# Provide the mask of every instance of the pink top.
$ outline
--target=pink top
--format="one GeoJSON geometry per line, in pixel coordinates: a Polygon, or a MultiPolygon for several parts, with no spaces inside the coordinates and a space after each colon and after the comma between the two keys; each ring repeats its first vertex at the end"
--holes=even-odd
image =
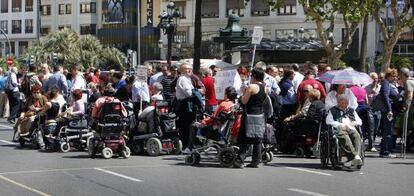
{"type": "Polygon", "coordinates": [[[356,86],[353,86],[349,88],[354,95],[357,99],[358,104],[359,103],[361,102],[365,102],[366,100],[366,92],[364,88],[356,86]]]}

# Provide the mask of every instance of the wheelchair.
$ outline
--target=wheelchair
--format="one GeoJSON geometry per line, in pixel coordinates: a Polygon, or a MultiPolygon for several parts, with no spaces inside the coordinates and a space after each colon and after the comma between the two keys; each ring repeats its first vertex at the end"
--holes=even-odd
{"type": "MultiPolygon", "coordinates": [[[[340,143],[338,138],[334,133],[334,128],[328,125],[326,130],[319,132],[319,140],[318,142],[319,154],[322,168],[328,168],[329,166],[333,169],[340,169],[348,166],[345,165],[352,160],[346,153],[340,143]],[[348,160],[343,161],[344,156],[348,160]]],[[[362,160],[362,164],[357,166],[356,169],[360,170],[364,164],[365,154],[365,148],[363,135],[361,131],[361,127],[358,125],[357,130],[361,138],[360,156],[362,160]]]]}

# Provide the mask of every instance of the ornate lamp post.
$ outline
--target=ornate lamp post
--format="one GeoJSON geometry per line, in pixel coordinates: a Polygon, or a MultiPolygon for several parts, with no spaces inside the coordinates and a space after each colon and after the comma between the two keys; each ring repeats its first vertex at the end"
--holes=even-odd
{"type": "Polygon", "coordinates": [[[160,22],[158,26],[158,27],[162,29],[164,34],[167,35],[168,44],[167,51],[167,57],[168,65],[171,66],[171,57],[172,43],[174,35],[176,31],[177,26],[178,26],[181,15],[178,9],[176,9],[174,2],[169,2],[167,5],[167,11],[163,10],[160,15],[160,22]]]}

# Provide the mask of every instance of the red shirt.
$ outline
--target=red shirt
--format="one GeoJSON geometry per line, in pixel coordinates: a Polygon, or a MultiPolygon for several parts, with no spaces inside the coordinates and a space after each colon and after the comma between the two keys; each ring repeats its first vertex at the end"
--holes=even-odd
{"type": "Polygon", "coordinates": [[[99,77],[101,76],[98,75],[93,75],[92,78],[92,82],[96,84],[98,84],[100,81],[99,77]]]}
{"type": "Polygon", "coordinates": [[[217,105],[218,103],[216,96],[214,84],[214,79],[212,76],[208,76],[204,78],[203,77],[202,83],[204,84],[205,90],[205,104],[210,106],[213,105],[217,105]]]}
{"type": "Polygon", "coordinates": [[[314,89],[318,89],[320,91],[321,95],[321,99],[325,98],[326,96],[327,95],[323,85],[318,81],[314,79],[306,79],[308,80],[303,80],[300,84],[298,88],[297,93],[298,100],[302,103],[305,101],[305,97],[303,92],[303,88],[307,85],[311,85],[313,88],[314,89]]]}

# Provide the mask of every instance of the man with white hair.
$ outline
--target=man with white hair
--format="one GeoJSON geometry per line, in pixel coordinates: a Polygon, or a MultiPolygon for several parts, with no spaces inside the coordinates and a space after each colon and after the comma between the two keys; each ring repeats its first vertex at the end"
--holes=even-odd
{"type": "Polygon", "coordinates": [[[336,135],[342,148],[347,154],[350,159],[352,159],[352,165],[357,166],[362,164],[362,160],[360,156],[361,146],[361,137],[355,127],[362,125],[362,121],[354,109],[348,107],[348,98],[344,95],[337,96],[338,104],[329,110],[328,115],[326,119],[326,124],[332,126],[334,134],[336,135]]]}
{"type": "MultiPolygon", "coordinates": [[[[277,94],[277,96],[280,92],[281,91],[279,86],[277,83],[276,79],[270,75],[266,73],[263,81],[265,84],[265,89],[267,94],[277,94]]],[[[266,70],[266,65],[264,62],[260,61],[255,64],[255,67],[262,69],[265,72],[266,70]]]]}
{"type": "Polygon", "coordinates": [[[17,68],[13,66],[14,67],[10,67],[10,71],[8,79],[5,87],[9,102],[10,106],[10,115],[8,119],[7,119],[9,123],[14,124],[15,124],[15,120],[17,116],[20,104],[20,96],[18,84],[17,75],[17,68]]]}
{"type": "Polygon", "coordinates": [[[412,102],[414,94],[414,79],[409,69],[405,68],[402,68],[400,71],[400,78],[404,86],[404,90],[405,92],[404,97],[405,102],[403,105],[403,110],[407,110],[405,111],[408,112],[408,119],[412,119],[410,120],[408,120],[407,125],[409,129],[412,129],[414,126],[413,120],[414,106],[413,102],[412,102]]]}
{"type": "Polygon", "coordinates": [[[293,64],[292,63],[291,68],[294,72],[294,77],[292,81],[292,82],[294,86],[295,91],[296,93],[300,84],[303,80],[304,79],[304,75],[299,72],[299,65],[297,64],[293,64]]]}

